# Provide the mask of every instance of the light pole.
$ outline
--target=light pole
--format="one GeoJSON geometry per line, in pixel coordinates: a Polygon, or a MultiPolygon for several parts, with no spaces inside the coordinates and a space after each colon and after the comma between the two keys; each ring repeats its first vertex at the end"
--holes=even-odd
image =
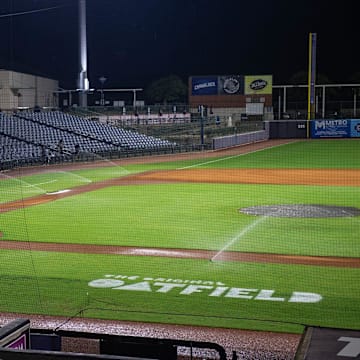
{"type": "Polygon", "coordinates": [[[103,87],[104,89],[104,84],[107,79],[106,77],[102,76],[99,79],[99,80],[101,84],[101,91],[100,89],[101,95],[100,104],[101,106],[105,106],[105,101],[103,87]]]}
{"type": "Polygon", "coordinates": [[[86,22],[86,0],[79,0],[79,51],[80,61],[79,82],[78,87],[80,92],[79,93],[79,103],[80,107],[87,108],[87,93],[89,90],[89,81],[87,77],[87,45],[86,22]]]}

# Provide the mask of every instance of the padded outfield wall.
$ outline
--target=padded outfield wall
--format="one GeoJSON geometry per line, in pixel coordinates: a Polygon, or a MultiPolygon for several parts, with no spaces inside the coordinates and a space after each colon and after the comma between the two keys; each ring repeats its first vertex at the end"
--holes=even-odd
{"type": "Polygon", "coordinates": [[[270,139],[286,139],[295,138],[304,139],[308,137],[315,139],[324,138],[360,138],[360,119],[328,119],[326,120],[314,120],[309,122],[305,120],[293,121],[295,120],[285,121],[270,121],[264,122],[264,130],[220,137],[213,138],[213,150],[253,143],[270,139]],[[308,132],[308,125],[310,126],[308,132]]]}
{"type": "Polygon", "coordinates": [[[322,119],[320,120],[313,120],[309,122],[305,120],[301,120],[297,121],[293,120],[285,121],[276,121],[268,122],[269,134],[269,139],[286,138],[307,138],[308,136],[315,139],[318,138],[356,138],[360,137],[360,119],[322,119]],[[307,128],[309,124],[309,132],[307,128]]]}
{"type": "Polygon", "coordinates": [[[311,135],[312,138],[356,138],[360,137],[360,119],[325,119],[323,120],[316,120],[312,121],[310,125],[311,135]]]}

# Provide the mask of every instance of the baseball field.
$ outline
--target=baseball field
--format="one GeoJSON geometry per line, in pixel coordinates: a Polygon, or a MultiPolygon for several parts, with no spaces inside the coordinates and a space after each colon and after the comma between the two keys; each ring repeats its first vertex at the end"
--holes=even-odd
{"type": "Polygon", "coordinates": [[[70,317],[79,315],[90,318],[124,320],[301,333],[305,325],[360,329],[360,144],[359,140],[311,140],[307,141],[271,141],[241,147],[227,151],[131,159],[112,161],[104,159],[88,164],[74,163],[18,169],[0,173],[0,313],[43,314],[70,317]]]}

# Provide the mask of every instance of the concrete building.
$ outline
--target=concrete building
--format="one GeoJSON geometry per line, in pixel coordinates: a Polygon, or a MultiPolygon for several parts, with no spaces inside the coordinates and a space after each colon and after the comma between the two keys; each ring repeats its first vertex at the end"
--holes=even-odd
{"type": "Polygon", "coordinates": [[[0,109],[5,111],[27,108],[33,108],[37,106],[42,107],[58,107],[58,96],[56,92],[58,91],[58,81],[53,79],[12,71],[0,69],[0,109]]]}

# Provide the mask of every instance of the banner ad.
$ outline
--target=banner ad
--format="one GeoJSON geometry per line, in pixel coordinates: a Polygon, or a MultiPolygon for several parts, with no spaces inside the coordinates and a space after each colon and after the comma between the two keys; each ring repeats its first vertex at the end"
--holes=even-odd
{"type": "Polygon", "coordinates": [[[244,93],[244,76],[234,75],[230,75],[228,76],[219,76],[218,79],[218,94],[221,95],[243,95],[244,93]]]}
{"type": "Polygon", "coordinates": [[[327,120],[315,120],[311,122],[311,138],[320,138],[324,137],[329,138],[345,138],[350,137],[351,125],[352,121],[348,119],[331,119],[327,120]]]}
{"type": "Polygon", "coordinates": [[[351,125],[351,137],[360,137],[360,120],[351,120],[350,127],[351,125]]]}
{"type": "Polygon", "coordinates": [[[204,95],[250,95],[263,94],[272,95],[272,75],[223,75],[221,76],[196,76],[191,78],[191,96],[204,95]]]}
{"type": "Polygon", "coordinates": [[[244,89],[245,95],[263,94],[266,94],[271,95],[272,93],[272,75],[248,75],[246,76],[245,77],[245,91],[244,89]]]}
{"type": "Polygon", "coordinates": [[[191,80],[191,84],[192,88],[191,92],[193,96],[200,95],[217,95],[218,91],[218,78],[216,77],[193,77],[191,80]]]}

